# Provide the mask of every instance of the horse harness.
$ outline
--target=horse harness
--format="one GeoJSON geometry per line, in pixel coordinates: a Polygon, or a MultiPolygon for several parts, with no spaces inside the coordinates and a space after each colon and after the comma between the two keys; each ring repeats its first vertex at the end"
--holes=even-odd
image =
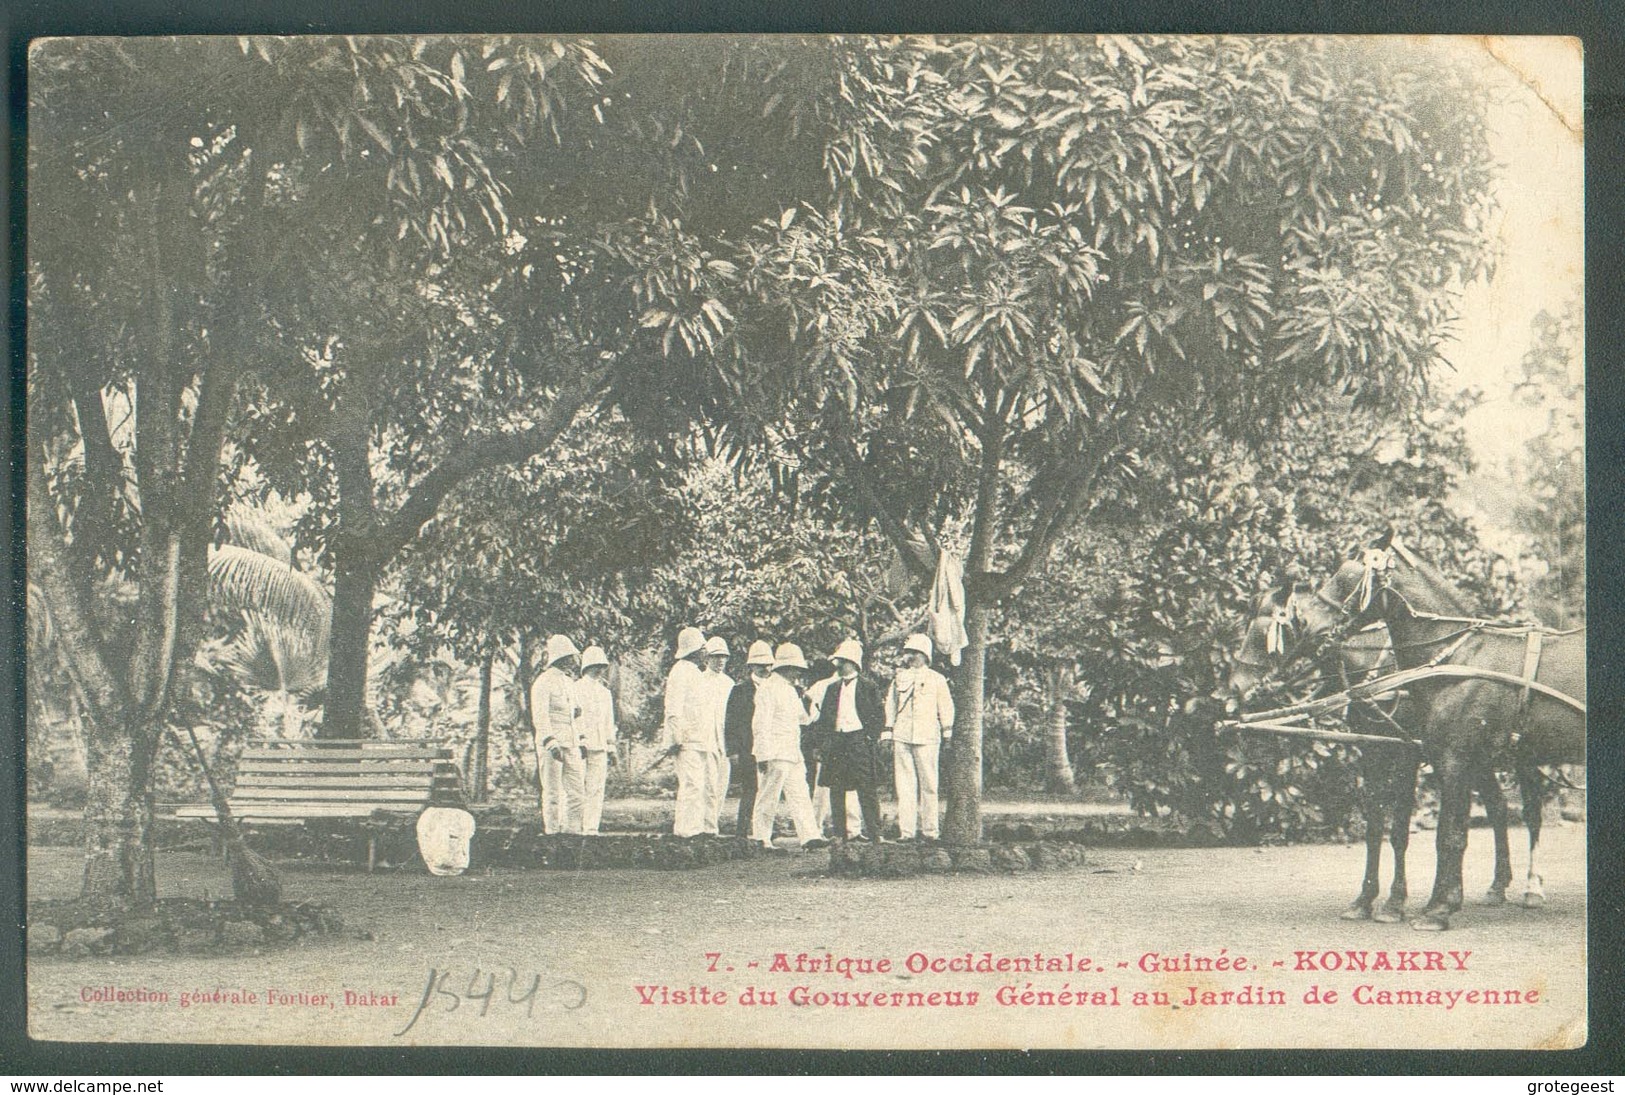
{"type": "MultiPolygon", "coordinates": [[[[1407,644],[1391,644],[1390,650],[1445,645],[1424,664],[1366,681],[1335,696],[1279,709],[1244,715],[1234,726],[1269,732],[1360,743],[1393,740],[1420,750],[1423,743],[1411,737],[1377,701],[1390,695],[1399,696],[1404,685],[1442,678],[1489,680],[1518,687],[1517,713],[1520,718],[1528,711],[1534,692],[1563,704],[1586,716],[1586,703],[1537,680],[1547,638],[1576,634],[1584,628],[1557,631],[1537,624],[1502,624],[1480,618],[1443,615],[1417,610],[1387,576],[1380,573],[1395,568],[1395,555],[1417,566],[1421,565],[1397,540],[1389,548],[1368,550],[1362,560],[1364,574],[1346,599],[1339,602],[1322,587],[1314,591],[1315,598],[1347,617],[1362,615],[1371,607],[1379,591],[1397,597],[1412,618],[1462,625],[1440,636],[1407,644]],[[1327,732],[1288,724],[1284,719],[1300,717],[1339,701],[1358,702],[1394,728],[1395,737],[1327,732]],[[1522,671],[1519,675],[1450,662],[1475,635],[1521,636],[1524,649],[1522,671]]],[[[1273,653],[1284,647],[1285,618],[1297,615],[1292,607],[1293,593],[1268,621],[1265,646],[1273,653]]],[[[1507,735],[1506,747],[1516,749],[1522,736],[1514,730],[1507,735]]],[[[1575,786],[1561,775],[1544,777],[1555,785],[1575,786]]],[[[1340,667],[1347,687],[1347,665],[1340,667]]]]}
{"type": "MultiPolygon", "coordinates": [[[[1449,643],[1418,669],[1438,671],[1437,675],[1495,680],[1519,686],[1519,716],[1527,712],[1533,693],[1539,693],[1575,709],[1583,716],[1588,712],[1582,701],[1541,683],[1537,679],[1546,637],[1558,637],[1576,633],[1579,629],[1557,631],[1535,624],[1507,625],[1472,617],[1441,615],[1416,609],[1385,575],[1379,582],[1378,575],[1395,567],[1395,555],[1413,565],[1420,565],[1413,555],[1396,541],[1390,547],[1367,550],[1362,560],[1364,575],[1345,601],[1337,602],[1320,590],[1316,590],[1316,597],[1347,615],[1351,613],[1350,602],[1359,599],[1358,613],[1369,608],[1379,590],[1398,598],[1412,618],[1436,622],[1462,624],[1462,628],[1439,637],[1409,644],[1395,644],[1394,649],[1449,643]],[[1519,676],[1470,666],[1453,666],[1449,662],[1474,635],[1487,634],[1524,637],[1524,658],[1522,672],[1519,676]]],[[[1516,744],[1518,735],[1514,732],[1511,744],[1516,744]]]]}

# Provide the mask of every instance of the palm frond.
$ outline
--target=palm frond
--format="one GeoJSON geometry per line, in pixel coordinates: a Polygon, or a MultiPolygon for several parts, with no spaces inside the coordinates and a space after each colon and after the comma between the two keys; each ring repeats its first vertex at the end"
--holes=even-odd
{"type": "Polygon", "coordinates": [[[225,515],[224,523],[228,539],[228,543],[264,554],[289,567],[293,566],[292,547],[263,512],[243,506],[235,506],[225,515]]]}
{"type": "Polygon", "coordinates": [[[223,544],[211,549],[208,565],[212,599],[216,606],[276,619],[293,627],[320,633],[320,644],[325,647],[331,612],[331,597],[318,582],[292,566],[262,552],[232,544],[223,544]]]}
{"type": "Polygon", "coordinates": [[[265,691],[306,695],[325,686],[328,653],[326,628],[316,631],[304,629],[274,617],[252,612],[245,613],[246,627],[220,651],[220,663],[244,685],[265,691]]]}

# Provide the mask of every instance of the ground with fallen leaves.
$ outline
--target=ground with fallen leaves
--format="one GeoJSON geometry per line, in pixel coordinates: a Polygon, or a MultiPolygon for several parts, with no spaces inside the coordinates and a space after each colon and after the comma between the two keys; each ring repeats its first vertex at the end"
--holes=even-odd
{"type": "MultiPolygon", "coordinates": [[[[34,960],[29,969],[30,1031],[45,1039],[380,1044],[1026,1047],[1171,1046],[1557,1046],[1583,1038],[1585,971],[1585,838],[1582,826],[1549,826],[1542,859],[1549,901],[1541,910],[1471,904],[1491,874],[1489,834],[1475,829],[1467,861],[1471,901],[1445,935],[1336,918],[1357,887],[1364,848],[1349,845],[1254,848],[1100,848],[1082,869],[1009,875],[928,876],[898,880],[830,878],[827,853],[793,851],[686,871],[494,869],[446,879],[409,869],[375,872],[324,864],[283,863],[285,897],[330,904],[352,931],[277,948],[246,947],[218,954],[34,960]],[[1470,951],[1465,972],[1365,974],[1299,968],[1296,952],[1470,951]],[[1524,1006],[1362,1005],[1348,999],[1364,983],[1386,988],[1535,990],[1539,1003],[1524,1006]],[[1030,974],[907,968],[984,954],[1070,956],[1074,971],[1030,974]],[[1288,1005],[1176,1006],[1188,990],[1239,992],[1248,985],[1285,992],[1288,1005]],[[997,1003],[996,993],[1047,991],[1115,992],[1116,1001],[1054,1007],[997,1003]],[[1145,960],[1187,955],[1245,961],[1230,972],[1144,972],[1145,960]],[[977,992],[977,1004],[907,1007],[909,993],[977,992]],[[901,1007],[856,1006],[851,993],[900,993],[901,1007]],[[1312,985],[1343,994],[1335,1006],[1303,1004],[1312,985]],[[1170,1003],[1135,1006],[1132,993],[1161,991],[1170,1003]],[[165,1002],[118,1002],[132,991],[168,994],[165,1002]],[[745,991],[777,993],[775,1005],[741,1002],[745,991]],[[825,971],[824,956],[869,964],[825,971]]],[[[219,859],[202,852],[161,852],[158,867],[162,895],[202,899],[229,893],[229,876],[219,859]]],[[[76,848],[34,847],[28,856],[30,898],[71,897],[83,862],[76,848]]],[[[1417,834],[1409,857],[1416,906],[1431,882],[1432,834],[1417,834]]]]}

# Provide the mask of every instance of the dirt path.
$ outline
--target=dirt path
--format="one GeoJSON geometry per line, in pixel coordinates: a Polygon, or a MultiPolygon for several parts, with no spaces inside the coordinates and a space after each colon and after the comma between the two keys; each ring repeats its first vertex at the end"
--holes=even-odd
{"type": "MultiPolygon", "coordinates": [[[[1585,1006],[1585,838],[1582,826],[1550,827],[1542,858],[1549,900],[1545,909],[1467,907],[1444,935],[1336,919],[1357,884],[1363,850],[1356,847],[1099,851],[1084,872],[888,881],[832,880],[816,874],[823,857],[808,853],[679,873],[498,871],[445,879],[409,872],[374,874],[290,867],[283,878],[288,896],[329,902],[372,939],[327,938],[275,952],[34,962],[29,975],[30,1033],[48,1039],[296,1043],[1009,1048],[1189,1046],[1557,1047],[1583,1041],[1585,1006]],[[1071,967],[1044,972],[908,971],[910,955],[947,960],[982,955],[1070,957],[1071,967]],[[1242,967],[1145,973],[1143,955],[1180,959],[1188,953],[1242,967]],[[100,985],[167,993],[165,1002],[111,1004],[86,1001],[100,985]],[[1366,964],[1440,964],[1443,970],[1325,970],[1360,951],[1366,964]],[[868,967],[797,972],[802,955],[868,960],[868,967]],[[1482,990],[1537,994],[1533,1002],[1485,1004],[1482,990]],[[1360,1002],[1397,989],[1418,993],[1415,1003],[1360,1002]],[[1303,1002],[1312,985],[1339,993],[1336,1004],[1303,1002]],[[778,993],[772,1006],[741,1000],[746,989],[778,993]],[[182,1003],[180,994],[218,991],[220,1002],[182,1003]],[[1029,990],[1084,998],[1043,1005],[1029,990]],[[792,968],[773,970],[779,952],[792,968]],[[1298,951],[1318,955],[1306,969],[1298,951]]],[[[230,881],[216,860],[167,852],[158,863],[164,894],[225,895],[230,881]]],[[[31,897],[72,896],[82,861],[74,849],[35,848],[29,858],[31,897]]],[[[1491,873],[1488,834],[1476,831],[1466,867],[1475,897],[1491,873]]],[[[1431,880],[1432,834],[1419,834],[1409,864],[1419,895],[1431,880]]]]}

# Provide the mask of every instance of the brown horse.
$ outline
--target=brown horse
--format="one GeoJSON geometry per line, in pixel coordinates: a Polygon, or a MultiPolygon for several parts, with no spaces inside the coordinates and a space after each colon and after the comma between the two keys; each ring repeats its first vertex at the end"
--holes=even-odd
{"type": "MultiPolygon", "coordinates": [[[[1343,920],[1370,919],[1387,924],[1403,921],[1408,893],[1406,862],[1420,753],[1409,743],[1416,737],[1408,728],[1416,723],[1417,711],[1407,695],[1390,699],[1351,704],[1346,717],[1353,732],[1396,739],[1392,747],[1375,743],[1359,746],[1361,789],[1358,802],[1365,825],[1366,857],[1360,892],[1340,915],[1343,920]],[[1393,874],[1388,899],[1378,906],[1383,841],[1386,837],[1393,850],[1393,874]]],[[[1264,614],[1250,624],[1229,678],[1230,687],[1242,701],[1280,670],[1320,651],[1297,635],[1287,599],[1276,590],[1263,599],[1264,614]]],[[[1387,628],[1378,621],[1363,628],[1336,644],[1327,654],[1333,665],[1317,692],[1343,691],[1397,669],[1387,628]]],[[[1483,900],[1488,904],[1502,904],[1512,879],[1506,799],[1492,771],[1477,789],[1494,832],[1496,854],[1493,881],[1483,900]]],[[[1325,659],[1313,656],[1310,668],[1325,664],[1325,659]]]]}
{"type": "Polygon", "coordinates": [[[1418,716],[1412,723],[1438,778],[1440,792],[1436,875],[1430,900],[1412,926],[1420,930],[1444,930],[1462,903],[1462,871],[1471,789],[1491,779],[1499,758],[1507,758],[1518,775],[1531,839],[1525,905],[1537,905],[1544,899],[1536,864],[1544,784],[1540,764],[1585,763],[1585,631],[1554,632],[1536,625],[1501,625],[1472,617],[1464,594],[1392,536],[1348,561],[1314,595],[1294,598],[1293,615],[1306,634],[1323,634],[1339,624],[1383,620],[1400,670],[1438,668],[1440,674],[1413,682],[1409,688],[1418,716]]]}

